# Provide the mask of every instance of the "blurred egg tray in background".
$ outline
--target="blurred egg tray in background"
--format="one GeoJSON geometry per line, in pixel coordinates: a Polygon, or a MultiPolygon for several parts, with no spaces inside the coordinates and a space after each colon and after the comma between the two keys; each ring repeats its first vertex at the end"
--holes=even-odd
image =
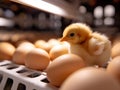
{"type": "Polygon", "coordinates": [[[0,34],[0,42],[5,41],[11,42],[11,43],[15,45],[16,43],[23,40],[27,40],[31,42],[33,42],[39,39],[47,40],[51,38],[58,38],[58,35],[53,32],[42,31],[42,32],[27,31],[7,31],[3,30],[3,32],[1,29],[0,34]]]}

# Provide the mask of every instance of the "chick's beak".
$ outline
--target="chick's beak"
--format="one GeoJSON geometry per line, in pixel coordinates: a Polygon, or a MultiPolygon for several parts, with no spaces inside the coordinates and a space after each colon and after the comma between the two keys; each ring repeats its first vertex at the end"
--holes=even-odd
{"type": "Polygon", "coordinates": [[[62,42],[63,41],[67,41],[67,38],[65,37],[63,37],[59,40],[62,42]]]}

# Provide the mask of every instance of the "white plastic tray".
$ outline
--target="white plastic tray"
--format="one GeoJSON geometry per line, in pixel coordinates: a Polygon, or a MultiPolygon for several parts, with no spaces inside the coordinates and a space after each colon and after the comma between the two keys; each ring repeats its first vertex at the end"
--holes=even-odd
{"type": "Polygon", "coordinates": [[[3,61],[1,61],[0,64],[0,90],[57,90],[59,89],[55,87],[50,84],[47,80],[46,74],[43,72],[29,69],[22,65],[18,65],[11,62],[12,61],[5,60],[3,61]]]}

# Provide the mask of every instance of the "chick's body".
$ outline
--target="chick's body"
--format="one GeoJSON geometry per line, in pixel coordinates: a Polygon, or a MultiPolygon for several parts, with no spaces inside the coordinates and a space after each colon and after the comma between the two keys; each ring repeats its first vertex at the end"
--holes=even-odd
{"type": "Polygon", "coordinates": [[[61,40],[62,41],[68,41],[70,44],[70,53],[73,53],[78,55],[82,57],[88,65],[97,65],[101,66],[107,62],[110,58],[111,54],[111,43],[107,37],[106,36],[99,33],[93,32],[92,31],[89,26],[86,25],[81,23],[75,23],[73,24],[72,24],[65,28],[64,33],[63,31],[63,36],[61,40]]]}

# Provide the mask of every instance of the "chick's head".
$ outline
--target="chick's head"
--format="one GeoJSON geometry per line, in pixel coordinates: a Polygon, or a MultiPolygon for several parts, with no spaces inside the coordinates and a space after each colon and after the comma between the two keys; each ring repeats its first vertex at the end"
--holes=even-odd
{"type": "Polygon", "coordinates": [[[90,27],[82,23],[75,23],[73,24],[72,24],[66,27],[63,33],[63,38],[62,36],[61,41],[67,41],[71,43],[78,44],[85,42],[87,39],[91,37],[92,29],[91,31],[90,27]]]}

